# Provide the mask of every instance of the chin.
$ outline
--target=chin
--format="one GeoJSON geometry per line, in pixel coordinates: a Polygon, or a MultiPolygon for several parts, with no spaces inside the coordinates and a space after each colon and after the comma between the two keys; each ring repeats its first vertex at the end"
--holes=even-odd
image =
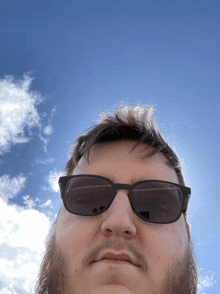
{"type": "Polygon", "coordinates": [[[116,284],[109,284],[104,286],[99,287],[95,290],[91,291],[92,290],[88,290],[88,294],[134,294],[136,293],[130,290],[126,287],[122,285],[116,284]]]}

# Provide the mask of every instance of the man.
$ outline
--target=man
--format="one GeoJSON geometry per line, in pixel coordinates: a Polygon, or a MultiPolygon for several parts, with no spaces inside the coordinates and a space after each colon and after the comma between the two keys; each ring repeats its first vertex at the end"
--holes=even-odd
{"type": "Polygon", "coordinates": [[[191,240],[190,227],[187,221],[186,211],[190,193],[190,188],[185,187],[179,160],[174,152],[161,135],[155,125],[150,119],[153,108],[145,109],[139,106],[134,108],[125,107],[117,109],[114,115],[102,115],[99,123],[86,134],[76,139],[76,145],[66,167],[66,177],[61,177],[59,181],[63,202],[56,220],[51,229],[44,258],[41,267],[36,293],[95,294],[196,294],[198,277],[191,240]]]}

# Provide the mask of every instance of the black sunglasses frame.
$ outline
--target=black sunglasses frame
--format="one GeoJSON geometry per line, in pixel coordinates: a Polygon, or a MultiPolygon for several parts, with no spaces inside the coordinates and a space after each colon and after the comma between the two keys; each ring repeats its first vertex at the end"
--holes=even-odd
{"type": "Polygon", "coordinates": [[[86,216],[96,216],[101,214],[108,209],[115,197],[118,189],[124,189],[128,190],[128,196],[131,206],[133,210],[139,218],[140,218],[146,222],[152,223],[163,224],[167,224],[175,222],[180,218],[181,214],[186,212],[187,210],[189,199],[191,194],[191,190],[190,188],[183,185],[177,184],[172,182],[159,180],[145,180],[139,181],[131,185],[127,184],[114,183],[109,179],[105,177],[99,175],[87,174],[80,174],[78,175],[64,176],[59,178],[59,184],[61,196],[65,209],[69,212],[73,214],[79,215],[83,215],[83,214],[76,213],[71,211],[68,207],[66,203],[65,196],[65,188],[68,181],[73,178],[80,177],[95,177],[103,179],[111,184],[112,188],[112,193],[113,197],[108,207],[99,213],[95,215],[84,215],[86,216]],[[178,215],[174,220],[167,222],[155,222],[147,220],[140,215],[136,209],[135,206],[133,195],[133,190],[136,185],[146,182],[157,182],[166,183],[174,186],[179,188],[181,190],[183,198],[182,205],[180,211],[178,215]]]}

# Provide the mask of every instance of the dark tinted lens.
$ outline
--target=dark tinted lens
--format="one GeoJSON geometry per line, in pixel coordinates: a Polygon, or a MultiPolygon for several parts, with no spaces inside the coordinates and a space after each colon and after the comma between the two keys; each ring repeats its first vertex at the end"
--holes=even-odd
{"type": "Polygon", "coordinates": [[[101,178],[89,176],[81,176],[79,177],[72,178],[66,183],[65,199],[65,203],[67,207],[71,212],[82,215],[96,215],[101,213],[107,209],[113,199],[112,192],[112,186],[108,181],[101,178]]]}
{"type": "Polygon", "coordinates": [[[136,209],[139,214],[145,219],[150,222],[161,223],[166,223],[174,221],[180,214],[183,199],[181,190],[177,187],[171,184],[166,183],[154,182],[147,182],[145,183],[137,184],[133,191],[133,195],[136,209]]]}

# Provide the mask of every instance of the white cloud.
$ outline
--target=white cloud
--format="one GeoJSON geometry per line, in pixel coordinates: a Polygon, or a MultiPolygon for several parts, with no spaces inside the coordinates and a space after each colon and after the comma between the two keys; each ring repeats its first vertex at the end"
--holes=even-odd
{"type": "Polygon", "coordinates": [[[5,175],[0,178],[0,189],[1,193],[0,202],[0,286],[1,284],[0,294],[29,294],[34,293],[34,289],[40,265],[45,248],[45,243],[48,232],[51,225],[49,218],[45,214],[33,209],[35,202],[40,201],[37,197],[34,202],[29,196],[22,196],[27,207],[22,207],[15,205],[9,205],[7,200],[16,196],[24,188],[26,178],[20,175],[11,179],[9,175],[5,175]]]}
{"type": "Polygon", "coordinates": [[[51,224],[46,215],[34,209],[22,209],[21,207],[8,205],[4,200],[0,198],[0,281],[1,287],[0,294],[33,293],[34,287],[43,253],[45,249],[45,240],[51,224]]]}
{"type": "Polygon", "coordinates": [[[41,103],[44,99],[42,95],[38,92],[30,89],[33,78],[28,74],[24,74],[23,79],[18,80],[16,81],[13,76],[6,76],[2,79],[0,79],[0,154],[9,151],[11,146],[20,143],[26,143],[30,141],[31,135],[34,128],[38,129],[40,139],[43,143],[44,150],[46,150],[49,139],[48,137],[53,133],[53,128],[51,124],[51,120],[57,108],[53,106],[47,125],[43,129],[44,136],[41,134],[43,114],[40,115],[37,109],[37,105],[41,103]]]}
{"type": "Polygon", "coordinates": [[[59,188],[58,181],[59,177],[63,175],[63,173],[61,172],[54,171],[50,171],[50,173],[48,177],[47,178],[48,184],[49,182],[50,188],[51,190],[57,193],[59,192],[59,188]]]}
{"type": "Polygon", "coordinates": [[[12,198],[16,195],[24,188],[25,184],[26,178],[21,175],[18,176],[11,179],[9,175],[2,175],[4,176],[0,177],[0,197],[1,197],[5,200],[12,198]]]}
{"type": "Polygon", "coordinates": [[[28,142],[30,139],[25,133],[26,130],[30,132],[33,127],[40,127],[40,117],[36,107],[37,103],[38,104],[43,100],[40,94],[36,92],[30,90],[30,86],[33,79],[29,75],[24,75],[23,80],[15,81],[13,76],[7,76],[3,79],[0,79],[0,105],[1,103],[0,112],[0,155],[6,151],[10,148],[11,144],[24,143],[28,142]]]}

